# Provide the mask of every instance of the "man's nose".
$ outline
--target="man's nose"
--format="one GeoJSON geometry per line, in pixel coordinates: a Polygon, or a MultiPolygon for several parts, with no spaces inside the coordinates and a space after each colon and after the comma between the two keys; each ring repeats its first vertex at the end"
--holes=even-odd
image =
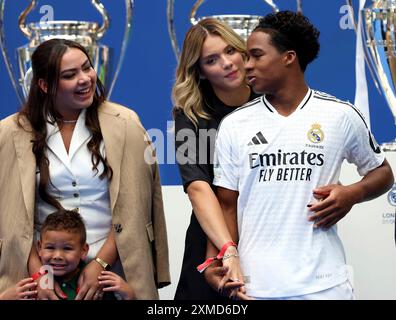
{"type": "Polygon", "coordinates": [[[245,68],[246,70],[250,70],[252,69],[254,65],[252,61],[253,60],[248,57],[247,61],[245,63],[245,68]]]}

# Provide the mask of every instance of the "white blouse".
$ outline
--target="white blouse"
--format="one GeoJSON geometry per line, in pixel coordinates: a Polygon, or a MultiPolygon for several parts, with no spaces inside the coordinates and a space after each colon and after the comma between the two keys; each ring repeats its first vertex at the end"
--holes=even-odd
{"type": "MultiPolygon", "coordinates": [[[[73,133],[70,145],[69,152],[67,153],[60,131],[56,123],[53,125],[47,122],[47,142],[48,148],[47,155],[49,162],[49,170],[51,180],[48,185],[48,192],[58,200],[64,208],[70,210],[77,209],[84,220],[87,232],[87,242],[90,246],[88,256],[88,260],[94,258],[106,239],[111,227],[112,219],[110,207],[109,190],[109,182],[106,176],[102,181],[99,177],[103,170],[103,165],[101,161],[98,165],[98,172],[92,170],[91,152],[88,149],[87,144],[91,138],[91,134],[85,125],[85,118],[86,110],[82,110],[80,114],[73,133]]],[[[49,214],[55,211],[55,208],[45,202],[39,197],[38,192],[39,172],[36,173],[36,229],[40,230],[41,225],[49,214]]],[[[102,140],[100,147],[101,154],[105,156],[104,144],[102,140]]]]}

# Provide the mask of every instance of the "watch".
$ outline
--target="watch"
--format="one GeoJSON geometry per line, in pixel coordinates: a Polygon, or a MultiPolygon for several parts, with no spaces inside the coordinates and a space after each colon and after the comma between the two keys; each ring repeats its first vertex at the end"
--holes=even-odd
{"type": "Polygon", "coordinates": [[[103,269],[107,271],[111,269],[111,268],[110,264],[107,263],[98,257],[96,257],[95,260],[98,263],[103,267],[103,269]]]}

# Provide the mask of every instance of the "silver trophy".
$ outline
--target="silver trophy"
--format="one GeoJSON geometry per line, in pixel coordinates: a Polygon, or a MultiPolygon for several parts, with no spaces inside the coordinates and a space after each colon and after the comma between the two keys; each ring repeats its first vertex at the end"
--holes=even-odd
{"type": "Polygon", "coordinates": [[[388,192],[388,196],[387,196],[389,204],[391,204],[391,205],[396,207],[396,183],[395,183],[390,191],[388,192]]]}
{"type": "MultiPolygon", "coordinates": [[[[378,81],[390,109],[394,117],[396,123],[396,36],[396,0],[373,0],[370,7],[364,9],[360,12],[364,26],[362,29],[363,38],[366,42],[365,53],[365,59],[371,73],[374,74],[374,81],[378,81]]],[[[396,151],[396,139],[394,141],[382,144],[381,146],[384,151],[396,151]]],[[[352,8],[352,0],[346,1],[352,8]]]]}
{"type": "MultiPolygon", "coordinates": [[[[243,15],[239,14],[231,15],[215,15],[198,18],[196,18],[196,14],[198,9],[203,3],[206,0],[198,0],[194,5],[190,13],[190,21],[192,25],[196,24],[201,20],[207,18],[214,18],[226,23],[233,28],[235,32],[239,35],[246,41],[248,37],[254,28],[257,24],[259,19],[262,16],[256,15],[243,15]]],[[[167,0],[167,11],[168,31],[171,39],[171,43],[177,60],[178,60],[180,56],[180,52],[176,36],[176,31],[174,25],[174,6],[175,0],[167,0]]],[[[264,0],[264,2],[270,6],[274,12],[278,12],[279,10],[278,6],[271,0],[264,0]]],[[[302,12],[302,0],[297,0],[297,12],[302,12]]]]}
{"type": "Polygon", "coordinates": [[[134,0],[125,0],[125,7],[126,13],[124,34],[117,66],[111,80],[109,74],[110,52],[109,47],[99,42],[110,26],[110,17],[100,0],[90,0],[95,9],[100,13],[103,21],[100,26],[97,22],[81,21],[57,20],[41,22],[37,22],[26,24],[26,19],[28,15],[35,7],[38,1],[31,0],[29,5],[20,15],[18,21],[19,28],[29,41],[27,44],[17,48],[17,59],[18,71],[15,73],[7,48],[4,27],[4,18],[5,4],[6,0],[0,0],[0,47],[5,61],[6,67],[17,95],[20,103],[24,102],[28,94],[32,75],[31,66],[31,56],[36,47],[45,41],[55,38],[61,38],[75,41],[81,44],[87,49],[92,60],[93,66],[102,82],[108,87],[108,96],[110,97],[122,65],[124,58],[131,30],[134,0]]]}

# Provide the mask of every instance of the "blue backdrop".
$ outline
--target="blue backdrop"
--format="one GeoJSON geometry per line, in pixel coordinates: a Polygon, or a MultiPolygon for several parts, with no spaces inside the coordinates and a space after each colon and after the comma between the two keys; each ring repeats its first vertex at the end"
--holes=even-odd
{"type": "MultiPolygon", "coordinates": [[[[161,172],[162,183],[166,185],[180,184],[179,174],[174,163],[172,137],[169,131],[172,104],[170,98],[176,64],[167,29],[166,8],[166,0],[136,0],[135,5],[132,32],[124,63],[111,98],[114,101],[134,109],[139,115],[144,125],[155,139],[160,139],[160,131],[164,137],[165,148],[160,147],[159,153],[162,159],[161,172]]],[[[333,94],[340,98],[353,102],[355,94],[355,49],[356,37],[353,29],[340,27],[340,20],[345,19],[344,0],[321,1],[313,0],[303,0],[303,11],[321,31],[321,50],[319,58],[309,66],[306,74],[309,85],[313,88],[333,94]]],[[[100,16],[92,6],[89,0],[38,0],[38,6],[28,17],[27,22],[37,22],[44,16],[40,11],[41,6],[48,5],[53,7],[55,20],[79,20],[100,21],[100,16]]],[[[393,117],[383,96],[377,92],[369,73],[367,73],[370,103],[371,129],[379,142],[391,141],[396,135],[396,130],[393,117]]],[[[216,14],[248,14],[263,15],[270,12],[270,7],[260,0],[207,0],[199,9],[197,17],[216,14]]],[[[30,0],[7,0],[5,8],[5,29],[8,48],[14,59],[15,48],[28,42],[17,26],[18,15],[29,5],[30,0]]],[[[101,42],[114,48],[115,63],[118,56],[123,34],[125,17],[124,0],[102,0],[104,5],[111,15],[111,26],[101,42]]],[[[0,59],[0,92],[1,96],[0,119],[5,117],[19,110],[18,101],[8,76],[3,59],[0,59]]],[[[180,45],[190,24],[188,17],[195,0],[175,0],[175,26],[180,45]]],[[[274,2],[282,9],[296,10],[296,0],[279,0],[274,2]]]]}

